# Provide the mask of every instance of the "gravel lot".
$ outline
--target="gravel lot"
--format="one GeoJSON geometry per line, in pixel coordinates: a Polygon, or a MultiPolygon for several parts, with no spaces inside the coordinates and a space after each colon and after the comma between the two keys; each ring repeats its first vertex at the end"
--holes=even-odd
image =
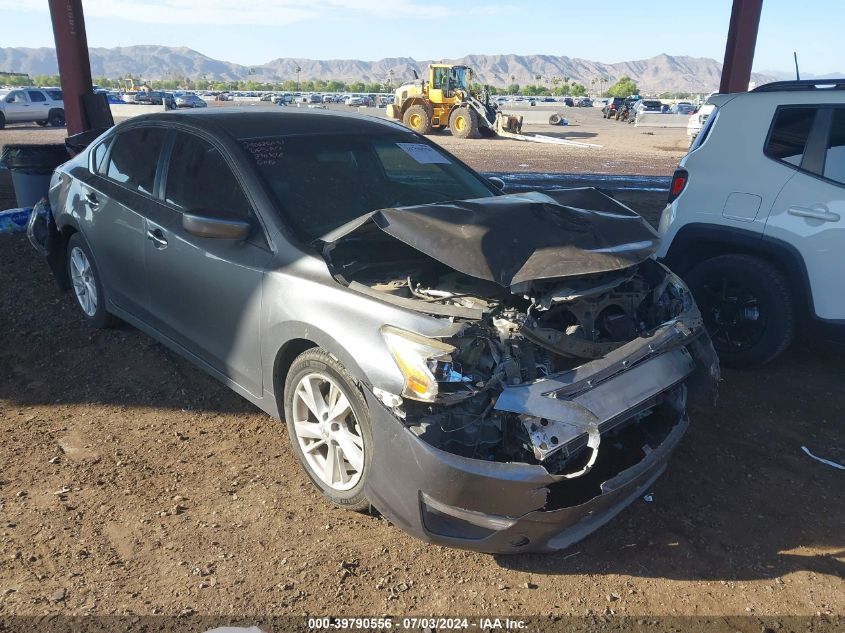
{"type": "MultiPolygon", "coordinates": [[[[793,629],[786,616],[821,616],[817,623],[845,614],[845,503],[841,473],[804,455],[801,445],[834,461],[845,462],[843,352],[802,340],[775,363],[754,372],[726,371],[717,407],[692,410],[693,424],[664,476],[655,484],[653,502],[639,500],[598,533],[560,554],[499,557],[447,549],[412,539],[380,517],[338,511],[325,504],[294,461],[284,427],[132,327],[96,332],[83,325],[69,295],[59,294],[44,264],[21,235],[2,235],[0,245],[0,615],[71,614],[399,614],[743,616],[730,630],[793,629]]],[[[563,133],[596,134],[584,139],[606,146],[592,150],[500,141],[457,141],[445,134],[433,137],[477,169],[670,174],[683,150],[683,130],[643,130],[603,120],[586,108],[563,133]]],[[[0,132],[0,142],[62,140],[65,131],[13,125],[0,132]]],[[[10,206],[7,174],[0,173],[0,207],[10,206]]]]}

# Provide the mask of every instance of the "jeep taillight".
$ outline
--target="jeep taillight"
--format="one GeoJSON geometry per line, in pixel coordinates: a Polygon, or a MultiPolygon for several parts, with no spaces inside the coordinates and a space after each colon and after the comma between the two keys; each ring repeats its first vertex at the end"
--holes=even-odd
{"type": "Polygon", "coordinates": [[[679,169],[674,172],[669,191],[668,202],[671,203],[682,193],[688,181],[688,171],[681,169],[679,169]]]}

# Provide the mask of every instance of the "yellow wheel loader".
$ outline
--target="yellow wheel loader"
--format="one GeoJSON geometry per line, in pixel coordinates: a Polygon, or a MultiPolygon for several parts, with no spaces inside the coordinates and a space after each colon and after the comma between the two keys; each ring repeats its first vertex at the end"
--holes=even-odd
{"type": "Polygon", "coordinates": [[[485,93],[481,95],[473,94],[470,87],[472,72],[467,66],[442,64],[431,64],[428,70],[428,79],[405,84],[396,90],[393,104],[386,106],[386,116],[401,121],[419,134],[429,134],[434,130],[448,127],[453,135],[460,138],[476,138],[482,135],[492,136],[497,135],[519,134],[522,126],[522,117],[504,115],[485,93]]]}

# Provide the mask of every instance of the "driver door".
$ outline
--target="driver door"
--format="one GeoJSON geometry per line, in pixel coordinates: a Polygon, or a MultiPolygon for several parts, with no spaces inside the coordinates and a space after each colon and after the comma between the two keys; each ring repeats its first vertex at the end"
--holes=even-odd
{"type": "Polygon", "coordinates": [[[156,328],[212,368],[254,395],[261,396],[263,388],[260,348],[260,323],[263,271],[269,265],[271,254],[244,190],[221,152],[208,141],[190,133],[176,132],[169,158],[165,160],[164,170],[166,175],[162,184],[163,203],[146,217],[146,267],[149,292],[156,328]],[[244,241],[198,237],[183,229],[182,220],[185,213],[250,221],[253,225],[252,235],[244,241]]]}

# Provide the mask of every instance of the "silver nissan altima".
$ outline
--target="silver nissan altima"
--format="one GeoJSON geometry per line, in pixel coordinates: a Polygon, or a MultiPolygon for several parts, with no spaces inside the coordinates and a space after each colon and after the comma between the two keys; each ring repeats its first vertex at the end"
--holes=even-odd
{"type": "Polygon", "coordinates": [[[507,194],[438,146],[399,125],[374,118],[320,111],[250,110],[227,108],[139,116],[112,128],[54,173],[48,198],[33,211],[29,237],[76,299],[83,318],[96,328],[126,321],[179,353],[287,426],[293,451],[307,475],[331,503],[354,510],[374,509],[419,538],[453,546],[499,553],[561,550],[604,524],[652,485],[687,429],[686,401],[696,393],[714,395],[720,370],[699,313],[684,283],[651,257],[659,239],[635,212],[593,189],[507,194]]]}

